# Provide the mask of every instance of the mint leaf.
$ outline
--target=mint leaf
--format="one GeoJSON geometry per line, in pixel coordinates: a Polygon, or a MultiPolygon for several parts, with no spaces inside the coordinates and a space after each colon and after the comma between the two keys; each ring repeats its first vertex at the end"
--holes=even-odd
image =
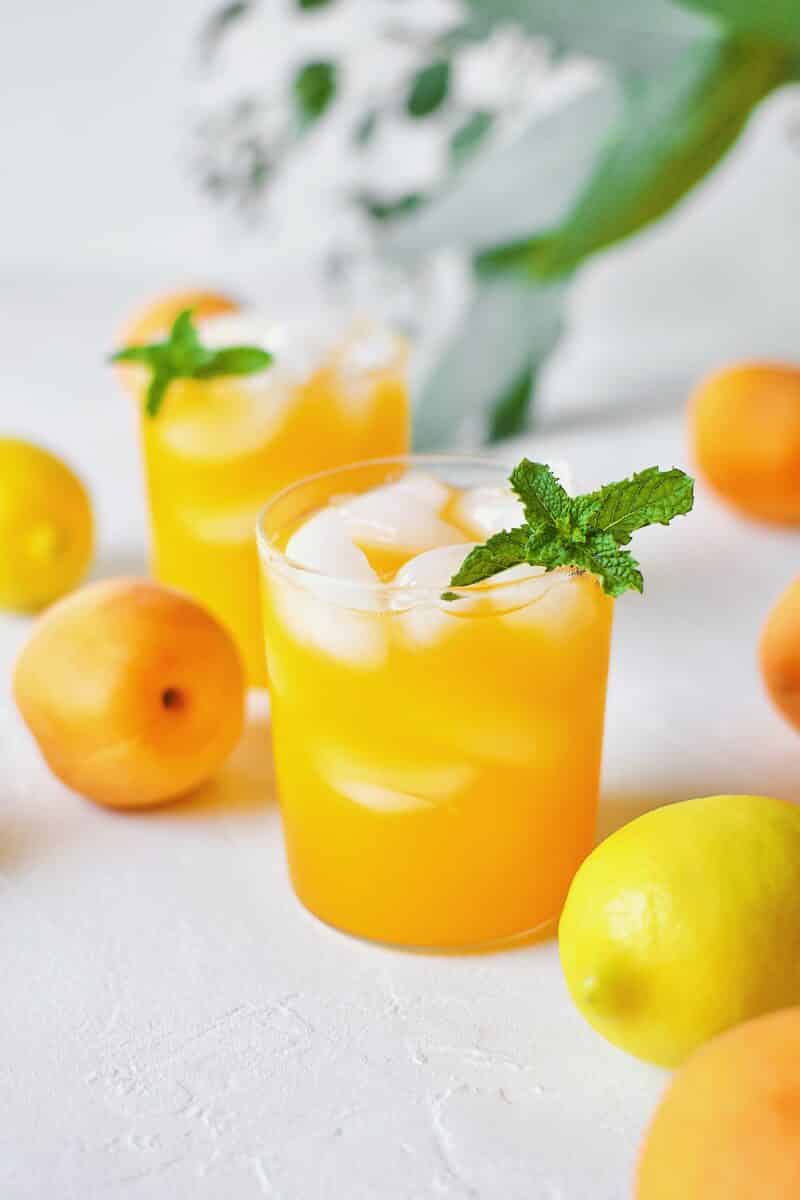
{"type": "Polygon", "coordinates": [[[199,339],[192,320],[192,310],[188,308],[181,311],[175,319],[170,333],[170,344],[173,349],[190,353],[200,347],[199,339]]]}
{"type": "MultiPolygon", "coordinates": [[[[675,517],[690,512],[693,502],[693,479],[677,468],[662,472],[655,466],[581,496],[571,498],[547,465],[523,459],[511,473],[510,483],[524,505],[527,524],[509,531],[502,531],[489,538],[485,544],[472,549],[450,582],[453,587],[467,587],[520,563],[543,566],[547,572],[570,565],[597,575],[606,594],[614,598],[629,590],[643,591],[643,577],[638,563],[625,547],[636,530],[652,524],[667,524],[675,517]]],[[[443,593],[443,600],[456,599],[453,593],[443,593]]]]}
{"type": "Polygon", "coordinates": [[[590,522],[593,529],[609,532],[618,544],[625,545],[630,541],[633,532],[650,524],[668,524],[672,518],[689,512],[693,504],[693,480],[680,470],[661,471],[655,466],[632,475],[630,479],[608,485],[596,492],[580,498],[576,505],[578,511],[591,512],[590,522]]]}
{"type": "Polygon", "coordinates": [[[501,532],[489,538],[486,543],[473,549],[466,557],[458,571],[450,581],[452,587],[465,587],[483,580],[501,571],[525,561],[530,530],[524,526],[513,530],[501,532]]]}
{"type": "Polygon", "coordinates": [[[186,308],[175,318],[168,339],[148,344],[125,347],[111,355],[111,362],[137,363],[150,368],[151,376],[146,395],[145,411],[151,419],[157,416],[164,402],[168,387],[174,379],[198,379],[205,380],[221,377],[248,375],[263,370],[273,362],[273,355],[259,347],[234,346],[213,350],[203,346],[193,322],[191,310],[186,308]]]}
{"type": "Polygon", "coordinates": [[[139,345],[127,347],[113,354],[110,361],[115,362],[126,362],[139,363],[147,365],[154,365],[157,360],[159,348],[164,347],[164,343],[149,345],[139,345]]]}
{"type": "Polygon", "coordinates": [[[569,495],[546,464],[532,462],[524,458],[512,472],[510,478],[511,485],[523,504],[527,521],[534,530],[544,525],[558,527],[569,517],[571,501],[569,495]]]}
{"type": "Polygon", "coordinates": [[[157,366],[153,371],[146,395],[146,403],[145,410],[149,418],[153,418],[157,416],[163,403],[167,389],[173,377],[166,368],[157,366]]]}
{"type": "Polygon", "coordinates": [[[615,598],[631,588],[643,592],[643,578],[638,564],[629,551],[621,550],[611,534],[597,533],[588,539],[581,556],[583,561],[579,564],[600,577],[605,593],[615,598]]]}
{"type": "Polygon", "coordinates": [[[207,362],[192,373],[194,378],[206,379],[221,376],[246,375],[259,372],[269,366],[273,360],[272,354],[260,348],[243,346],[234,346],[211,352],[207,362]]]}

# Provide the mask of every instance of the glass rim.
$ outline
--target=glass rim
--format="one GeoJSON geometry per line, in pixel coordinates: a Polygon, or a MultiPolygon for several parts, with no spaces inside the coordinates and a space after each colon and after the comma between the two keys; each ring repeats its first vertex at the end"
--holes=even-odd
{"type": "MultiPolygon", "coordinates": [[[[272,542],[264,530],[264,523],[270,512],[289,496],[305,487],[333,477],[363,469],[386,467],[441,466],[487,469],[508,473],[514,468],[507,462],[480,455],[458,454],[412,453],[405,455],[389,456],[360,460],[316,472],[285,486],[272,496],[260,510],[256,523],[256,538],[259,551],[264,560],[277,561],[300,579],[321,580],[350,591],[356,589],[371,596],[410,593],[420,600],[441,598],[442,586],[403,584],[393,580],[356,581],[299,563],[272,542]]],[[[460,587],[446,586],[445,590],[456,596],[475,597],[477,592],[502,594],[503,589],[518,588],[523,581],[518,579],[493,582],[490,578],[479,583],[460,587]]],[[[532,574],[531,580],[547,580],[552,586],[587,573],[578,567],[555,568],[542,575],[532,574]]]]}

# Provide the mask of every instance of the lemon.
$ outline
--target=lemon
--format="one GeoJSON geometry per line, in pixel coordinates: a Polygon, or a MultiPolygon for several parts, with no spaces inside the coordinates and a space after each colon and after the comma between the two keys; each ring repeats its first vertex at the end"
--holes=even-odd
{"type": "Polygon", "coordinates": [[[22,611],[36,611],[67,592],[81,580],[91,558],[93,539],[93,526],[90,502],[83,484],[62,461],[39,447],[18,439],[0,437],[0,608],[22,611]]]}
{"type": "Polygon", "coordinates": [[[773,797],[724,795],[695,799],[653,810],[613,834],[586,859],[573,880],[559,926],[560,953],[567,984],[577,1006],[589,1023],[611,1042],[641,1059],[666,1066],[676,1066],[695,1048],[720,1031],[771,1010],[800,1003],[800,807],[773,797]]]}

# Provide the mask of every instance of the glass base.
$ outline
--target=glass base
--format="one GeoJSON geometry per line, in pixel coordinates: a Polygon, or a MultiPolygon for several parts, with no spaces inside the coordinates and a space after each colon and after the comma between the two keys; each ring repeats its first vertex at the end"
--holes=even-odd
{"type": "Polygon", "coordinates": [[[372,947],[420,955],[449,956],[464,956],[500,953],[525,946],[539,944],[555,936],[559,915],[554,916],[530,928],[491,939],[444,944],[411,944],[370,937],[339,926],[322,917],[306,904],[295,890],[295,895],[305,912],[316,922],[334,933],[372,947]]]}

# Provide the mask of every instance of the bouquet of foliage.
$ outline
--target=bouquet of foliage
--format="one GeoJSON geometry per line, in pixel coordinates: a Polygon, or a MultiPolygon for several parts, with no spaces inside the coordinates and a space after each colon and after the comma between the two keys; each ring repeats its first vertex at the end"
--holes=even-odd
{"type": "MultiPolygon", "coordinates": [[[[294,0],[298,22],[316,22],[321,36],[346,14],[378,24],[378,35],[398,51],[388,68],[353,92],[347,42],[297,63],[279,99],[268,86],[262,95],[239,96],[203,126],[202,174],[209,191],[249,204],[269,192],[311,131],[327,121],[367,165],[363,181],[348,179],[346,201],[369,227],[379,253],[406,262],[423,261],[445,246],[466,254],[475,280],[471,305],[428,380],[416,413],[416,441],[422,449],[445,445],[467,413],[481,412],[489,440],[524,429],[536,390],[537,372],[560,336],[565,295],[572,277],[586,260],[662,217],[709,173],[732,146],[754,108],[774,89],[800,76],[800,0],[425,0],[294,0]],[[399,122],[436,129],[440,144],[437,171],[422,186],[375,189],[373,166],[383,138],[390,139],[399,122]],[[580,56],[596,66],[578,73],[577,85],[548,93],[545,103],[531,82],[540,81],[543,55],[552,71],[580,56]],[[500,86],[488,97],[469,83],[469,67],[482,52],[499,60],[500,86]]],[[[264,0],[232,0],[214,13],[203,34],[204,53],[213,58],[231,30],[254,15],[264,0]]]]}

